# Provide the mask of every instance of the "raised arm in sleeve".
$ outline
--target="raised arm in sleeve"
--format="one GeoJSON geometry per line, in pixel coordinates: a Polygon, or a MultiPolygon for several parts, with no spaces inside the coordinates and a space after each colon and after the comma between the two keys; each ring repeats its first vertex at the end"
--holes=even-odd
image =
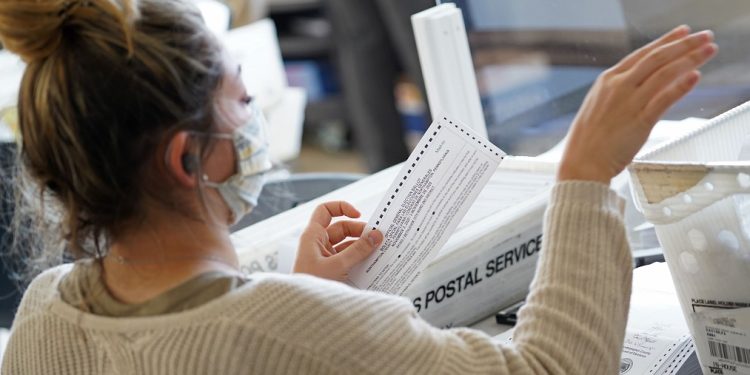
{"type": "MultiPolygon", "coordinates": [[[[554,186],[545,219],[545,241],[526,306],[521,310],[512,345],[495,343],[487,334],[471,329],[437,329],[421,319],[408,300],[379,293],[358,291],[339,284],[302,276],[294,279],[294,291],[273,291],[272,305],[297,307],[286,322],[269,323],[269,334],[284,345],[296,346],[306,357],[312,353],[328,373],[427,374],[602,374],[617,373],[629,302],[632,265],[621,214],[622,200],[605,185],[597,183],[565,182],[554,186]]],[[[280,319],[270,311],[265,315],[269,319],[280,319]]]]}
{"type": "Polygon", "coordinates": [[[465,329],[447,331],[455,336],[446,339],[448,346],[440,360],[445,373],[583,374],[614,374],[618,371],[629,305],[632,271],[632,260],[622,218],[623,200],[605,185],[591,182],[563,182],[554,187],[544,223],[544,241],[535,277],[525,306],[519,313],[519,322],[514,332],[512,345],[504,346],[491,342],[481,333],[465,329]]]}

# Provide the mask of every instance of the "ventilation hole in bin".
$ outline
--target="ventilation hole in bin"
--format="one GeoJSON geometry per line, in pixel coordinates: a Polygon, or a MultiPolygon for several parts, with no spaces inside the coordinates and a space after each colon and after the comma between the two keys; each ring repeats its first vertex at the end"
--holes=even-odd
{"type": "Polygon", "coordinates": [[[666,216],[671,216],[672,214],[672,210],[668,207],[664,207],[662,210],[663,214],[666,216]]]}
{"type": "Polygon", "coordinates": [[[688,252],[682,252],[680,255],[680,262],[683,269],[689,273],[696,274],[699,270],[699,265],[697,260],[694,255],[688,252]]]}
{"type": "Polygon", "coordinates": [[[739,250],[740,245],[738,239],[734,233],[728,230],[721,230],[718,235],[718,240],[721,245],[730,250],[736,251],[739,250]]]}
{"type": "Polygon", "coordinates": [[[704,185],[705,189],[709,191],[713,191],[714,189],[714,185],[712,183],[708,182],[707,181],[704,185]]]}
{"type": "Polygon", "coordinates": [[[684,203],[689,204],[693,202],[693,201],[692,197],[688,194],[684,194],[682,198],[683,198],[684,203]]]}
{"type": "Polygon", "coordinates": [[[707,241],[705,236],[700,230],[696,229],[692,229],[688,231],[688,238],[692,246],[695,250],[702,251],[706,250],[707,246],[707,241]]]}
{"type": "Polygon", "coordinates": [[[750,175],[749,175],[745,173],[739,173],[737,177],[738,184],[743,188],[748,189],[746,188],[750,188],[750,175]]]}

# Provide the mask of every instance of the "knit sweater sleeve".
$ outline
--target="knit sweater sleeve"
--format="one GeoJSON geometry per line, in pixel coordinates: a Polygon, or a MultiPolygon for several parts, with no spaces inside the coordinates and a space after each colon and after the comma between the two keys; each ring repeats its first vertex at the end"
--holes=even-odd
{"type": "Polygon", "coordinates": [[[297,277],[292,289],[277,289],[267,294],[274,297],[266,301],[266,308],[253,312],[262,321],[278,320],[278,311],[291,304],[297,307],[293,313],[265,328],[268,334],[301,352],[312,353],[327,364],[330,373],[489,374],[604,374],[617,372],[628,311],[632,263],[621,216],[621,199],[601,183],[567,182],[554,186],[545,219],[545,240],[526,306],[521,310],[512,345],[498,344],[484,333],[469,329],[438,329],[421,320],[407,299],[354,290],[334,283],[324,286],[311,277],[297,277]]]}
{"type": "Polygon", "coordinates": [[[483,334],[470,330],[453,330],[446,340],[448,344],[442,359],[447,373],[580,374],[614,374],[618,372],[630,299],[632,268],[632,260],[622,217],[623,201],[603,184],[590,182],[563,182],[553,188],[544,223],[544,242],[536,273],[526,304],[519,313],[519,322],[513,334],[513,345],[503,346],[489,342],[483,334]]]}

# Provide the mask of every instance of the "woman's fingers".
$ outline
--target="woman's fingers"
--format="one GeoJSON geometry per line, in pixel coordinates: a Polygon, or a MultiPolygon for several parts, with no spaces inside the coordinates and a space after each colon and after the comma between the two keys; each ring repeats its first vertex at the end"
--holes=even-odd
{"type": "Polygon", "coordinates": [[[344,242],[334,247],[336,253],[338,253],[346,249],[351,245],[357,241],[355,240],[350,240],[345,242],[344,242]]]}
{"type": "Polygon", "coordinates": [[[659,69],[646,80],[636,92],[636,95],[648,98],[653,98],[666,88],[667,88],[686,74],[695,70],[704,64],[718,52],[718,46],[713,43],[707,43],[693,50],[659,69]]]}
{"type": "Polygon", "coordinates": [[[372,230],[366,237],[361,237],[350,244],[343,244],[339,246],[342,248],[337,248],[337,255],[332,259],[335,259],[334,264],[346,273],[348,273],[350,269],[363,261],[382,243],[383,239],[382,233],[376,230],[372,230]]]}
{"type": "Polygon", "coordinates": [[[642,47],[627,56],[612,69],[616,72],[623,72],[631,68],[644,57],[656,48],[680,39],[686,36],[690,33],[690,27],[686,25],[682,25],[675,28],[666,34],[642,47]]]}
{"type": "Polygon", "coordinates": [[[652,126],[661,118],[668,108],[693,89],[700,79],[700,72],[694,70],[681,77],[677,82],[673,83],[661,92],[649,102],[642,112],[644,123],[648,124],[652,126]]]}
{"type": "Polygon", "coordinates": [[[362,233],[366,225],[365,222],[358,221],[342,220],[330,225],[327,229],[329,244],[335,245],[349,237],[359,237],[362,233]]]}
{"type": "Polygon", "coordinates": [[[325,245],[324,250],[322,254],[320,254],[324,256],[322,257],[329,257],[335,255],[336,255],[337,251],[330,243],[326,244],[325,245]]]}
{"type": "Polygon", "coordinates": [[[627,79],[637,87],[640,86],[656,72],[666,65],[714,41],[712,31],[702,31],[662,46],[657,47],[640,60],[627,74],[627,79]]]}
{"type": "Polygon", "coordinates": [[[360,215],[359,211],[349,203],[344,201],[333,201],[331,202],[327,202],[317,206],[312,215],[310,221],[311,224],[317,224],[323,227],[328,227],[334,217],[346,216],[352,218],[358,218],[360,215]]]}

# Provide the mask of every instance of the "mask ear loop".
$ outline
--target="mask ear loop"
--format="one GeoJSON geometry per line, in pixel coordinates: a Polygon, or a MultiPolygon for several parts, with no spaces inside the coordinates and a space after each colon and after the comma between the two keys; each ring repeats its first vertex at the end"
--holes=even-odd
{"type": "MultiPolygon", "coordinates": [[[[234,140],[234,134],[214,133],[202,133],[195,132],[198,134],[205,137],[222,139],[231,141],[232,143],[234,140]]],[[[200,173],[200,181],[206,186],[213,188],[218,188],[225,182],[217,182],[211,181],[206,173],[200,173]]],[[[233,143],[232,149],[235,154],[235,158],[239,158],[236,154],[236,150],[233,143]]],[[[230,178],[239,172],[234,172],[236,173],[231,176],[226,180],[232,179],[230,178]]],[[[238,163],[235,163],[237,168],[239,167],[238,163]]]]}
{"type": "MultiPolygon", "coordinates": [[[[209,179],[208,175],[204,173],[201,162],[203,158],[194,155],[203,155],[207,147],[202,150],[196,150],[191,155],[195,162],[196,168],[194,174],[197,182],[196,187],[198,196],[201,203],[204,216],[204,220],[208,219],[213,223],[218,223],[224,220],[219,220],[219,215],[216,214],[207,203],[208,199],[204,191],[206,187],[218,190],[235,176],[237,172],[228,178],[223,182],[216,182],[209,179]]],[[[196,131],[188,131],[191,136],[196,136],[219,139],[234,141],[235,134],[217,133],[212,133],[196,131]]],[[[230,221],[235,221],[235,214],[233,210],[230,210],[230,221]]],[[[232,145],[233,152],[237,153],[232,145]]]]}

